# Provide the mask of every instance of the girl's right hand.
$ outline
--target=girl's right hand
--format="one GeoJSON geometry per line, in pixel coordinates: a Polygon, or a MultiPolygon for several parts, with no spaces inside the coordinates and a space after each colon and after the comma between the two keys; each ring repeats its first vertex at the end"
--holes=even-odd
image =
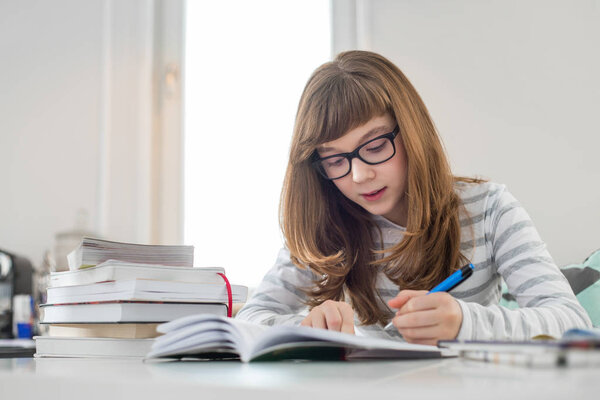
{"type": "Polygon", "coordinates": [[[354,312],[349,304],[339,301],[327,300],[311,310],[307,317],[301,322],[301,326],[305,326],[343,332],[344,333],[354,334],[354,312]]]}

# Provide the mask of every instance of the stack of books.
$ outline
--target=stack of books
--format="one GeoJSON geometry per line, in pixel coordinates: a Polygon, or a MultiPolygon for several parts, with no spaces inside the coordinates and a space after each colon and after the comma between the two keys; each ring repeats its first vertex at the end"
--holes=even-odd
{"type": "Polygon", "coordinates": [[[226,278],[224,268],[193,268],[193,246],[154,246],[112,242],[85,238],[68,260],[75,260],[68,271],[51,273],[49,281],[46,304],[41,305],[42,314],[40,321],[48,326],[48,335],[36,337],[36,357],[144,357],[150,350],[155,337],[160,336],[156,329],[159,324],[189,315],[206,314],[230,317],[232,304],[246,302],[247,288],[240,285],[230,285],[226,278]]]}

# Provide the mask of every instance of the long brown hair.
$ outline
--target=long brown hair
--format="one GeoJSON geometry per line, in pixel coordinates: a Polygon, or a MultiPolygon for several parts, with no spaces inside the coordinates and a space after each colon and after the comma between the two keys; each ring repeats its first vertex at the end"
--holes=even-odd
{"type": "Polygon", "coordinates": [[[299,103],[290,151],[290,155],[281,196],[280,211],[281,228],[293,262],[300,268],[308,267],[318,275],[312,288],[304,288],[310,299],[308,305],[313,307],[327,300],[343,300],[346,292],[362,323],[388,322],[391,313],[374,288],[379,268],[402,289],[429,289],[459,267],[465,260],[460,251],[459,199],[453,188],[456,179],[452,174],[440,139],[424,103],[410,82],[396,66],[381,55],[364,51],[348,51],[340,54],[332,61],[321,66],[312,75],[306,85],[299,103]],[[403,240],[384,252],[378,249],[374,233],[377,228],[368,212],[344,196],[333,183],[322,178],[312,166],[317,146],[335,140],[351,130],[387,112],[397,121],[407,156],[408,174],[408,220],[403,240]]]}

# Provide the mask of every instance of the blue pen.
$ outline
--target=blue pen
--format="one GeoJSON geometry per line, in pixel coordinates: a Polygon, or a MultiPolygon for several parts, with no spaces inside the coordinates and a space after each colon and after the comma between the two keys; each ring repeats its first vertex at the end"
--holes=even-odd
{"type": "Polygon", "coordinates": [[[471,263],[464,266],[460,269],[456,271],[443,281],[439,284],[429,291],[429,293],[440,292],[445,292],[449,291],[457,286],[473,274],[474,267],[471,263]]]}
{"type": "MultiPolygon", "coordinates": [[[[455,272],[428,292],[428,294],[438,292],[446,292],[456,287],[461,283],[465,281],[468,277],[472,275],[474,268],[474,266],[470,263],[464,266],[455,272]]],[[[393,326],[393,322],[389,322],[384,328],[384,330],[388,329],[389,327],[393,326]]]]}

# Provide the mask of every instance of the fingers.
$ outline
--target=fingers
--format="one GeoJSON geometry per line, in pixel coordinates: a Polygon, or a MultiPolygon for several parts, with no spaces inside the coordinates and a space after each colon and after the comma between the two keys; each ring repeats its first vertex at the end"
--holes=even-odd
{"type": "Polygon", "coordinates": [[[436,324],[430,326],[408,327],[398,328],[399,332],[407,342],[412,343],[436,345],[438,340],[453,339],[457,336],[451,333],[447,325],[441,324],[436,324]]]}
{"type": "Polygon", "coordinates": [[[438,325],[434,325],[432,326],[423,327],[405,328],[399,329],[399,331],[402,335],[404,339],[411,342],[438,339],[440,330],[438,325]]]}
{"type": "Polygon", "coordinates": [[[348,307],[341,307],[340,309],[342,316],[342,321],[341,332],[352,334],[354,334],[354,312],[352,308],[344,302],[348,307]]]}
{"type": "Polygon", "coordinates": [[[396,297],[388,301],[388,305],[392,308],[399,309],[406,304],[406,302],[415,297],[423,296],[423,295],[427,294],[427,291],[421,290],[401,290],[396,297]]]}
{"type": "Polygon", "coordinates": [[[392,322],[404,339],[412,343],[421,342],[424,340],[432,340],[438,338],[440,330],[440,322],[439,311],[435,309],[409,313],[403,315],[399,315],[393,318],[392,322]]]}
{"type": "Polygon", "coordinates": [[[327,329],[337,331],[341,331],[341,329],[343,318],[341,313],[336,302],[325,302],[323,305],[322,310],[324,314],[324,328],[327,329]]]}
{"type": "Polygon", "coordinates": [[[354,313],[350,305],[344,302],[338,302],[329,300],[312,309],[309,314],[301,323],[302,326],[332,330],[347,333],[354,334],[354,313]]]}
{"type": "Polygon", "coordinates": [[[309,314],[301,323],[301,326],[313,327],[314,328],[327,329],[325,314],[323,310],[315,308],[309,314]]]}
{"type": "Polygon", "coordinates": [[[439,310],[435,310],[420,311],[398,316],[394,318],[392,322],[399,332],[407,342],[412,343],[436,345],[438,340],[440,340],[444,335],[445,326],[440,323],[439,314],[439,310]]]}
{"type": "Polygon", "coordinates": [[[394,326],[399,329],[403,329],[423,327],[427,327],[435,325],[439,323],[439,312],[434,309],[430,310],[422,311],[418,312],[414,312],[396,316],[393,320],[394,326]]]}
{"type": "Polygon", "coordinates": [[[413,296],[404,303],[398,310],[397,315],[402,315],[408,313],[430,309],[439,307],[441,298],[447,296],[447,293],[432,293],[428,295],[417,295],[413,296]]]}
{"type": "Polygon", "coordinates": [[[438,340],[452,339],[456,338],[462,322],[462,312],[458,303],[452,296],[447,293],[434,293],[424,296],[415,296],[408,300],[398,311],[392,321],[393,324],[407,341],[412,343],[431,344],[436,344],[438,340]]]}

